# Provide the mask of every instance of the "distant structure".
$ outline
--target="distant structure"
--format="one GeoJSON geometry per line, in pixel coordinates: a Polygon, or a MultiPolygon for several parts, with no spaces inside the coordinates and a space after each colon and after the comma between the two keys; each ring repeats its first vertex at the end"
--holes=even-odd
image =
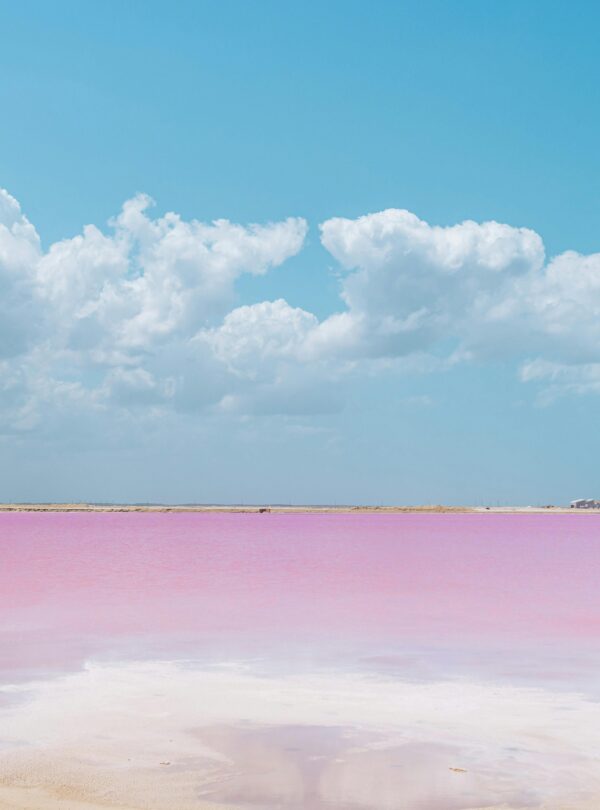
{"type": "Polygon", "coordinates": [[[578,499],[571,502],[570,505],[571,508],[588,509],[600,509],[600,501],[593,499],[578,499]]]}

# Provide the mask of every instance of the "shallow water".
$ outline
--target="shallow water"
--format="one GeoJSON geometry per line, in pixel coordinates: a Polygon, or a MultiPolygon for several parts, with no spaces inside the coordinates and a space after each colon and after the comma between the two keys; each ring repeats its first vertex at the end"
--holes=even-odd
{"type": "Polygon", "coordinates": [[[447,514],[379,514],[17,513],[0,515],[0,741],[3,784],[42,787],[50,796],[66,783],[78,798],[153,808],[385,808],[600,807],[600,644],[600,523],[589,515],[447,514]]]}

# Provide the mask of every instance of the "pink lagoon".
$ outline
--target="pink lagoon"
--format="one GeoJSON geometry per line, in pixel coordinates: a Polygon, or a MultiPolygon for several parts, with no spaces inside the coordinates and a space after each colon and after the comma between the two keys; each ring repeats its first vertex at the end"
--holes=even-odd
{"type": "Polygon", "coordinates": [[[458,810],[469,808],[597,808],[600,804],[600,589],[599,523],[593,515],[465,513],[444,514],[30,513],[0,514],[0,752],[0,807],[75,810],[106,807],[203,809],[458,810]]]}

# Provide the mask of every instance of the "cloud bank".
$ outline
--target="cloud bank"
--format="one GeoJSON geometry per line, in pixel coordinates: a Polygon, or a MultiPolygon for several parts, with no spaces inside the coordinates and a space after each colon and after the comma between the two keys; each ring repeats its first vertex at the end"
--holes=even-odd
{"type": "Polygon", "coordinates": [[[392,209],[352,219],[332,218],[319,225],[322,244],[340,268],[340,309],[323,319],[282,299],[235,307],[235,281],[244,274],[264,275],[302,250],[308,227],[304,218],[289,218],[281,222],[242,226],[223,219],[208,223],[185,221],[174,212],[152,219],[150,198],[141,194],[126,202],[105,231],[88,224],[80,235],[54,243],[44,252],[35,228],[9,193],[0,190],[0,432],[3,436],[51,428],[62,420],[205,412],[236,413],[324,413],[341,408],[346,382],[364,374],[389,373],[389,368],[438,368],[472,360],[512,359],[520,379],[543,386],[546,396],[600,392],[600,254],[582,255],[571,250],[547,261],[542,238],[532,230],[498,223],[468,221],[449,227],[432,226],[406,210],[392,209]]]}

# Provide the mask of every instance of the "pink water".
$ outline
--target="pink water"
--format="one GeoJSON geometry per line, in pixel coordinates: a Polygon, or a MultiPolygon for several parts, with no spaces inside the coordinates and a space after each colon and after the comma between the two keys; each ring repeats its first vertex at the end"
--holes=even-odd
{"type": "MultiPolygon", "coordinates": [[[[559,709],[565,692],[575,690],[578,699],[596,702],[600,692],[596,675],[600,656],[600,523],[594,516],[543,514],[366,514],[18,513],[0,515],[0,684],[22,684],[84,671],[89,662],[192,661],[201,668],[229,662],[249,662],[262,675],[306,678],[306,685],[319,673],[347,678],[354,672],[371,679],[370,699],[377,695],[378,677],[389,691],[399,684],[465,683],[472,693],[477,684],[544,690],[544,704],[559,709]]],[[[281,802],[273,807],[322,807],[318,800],[301,803],[281,802]]],[[[378,804],[358,803],[356,807],[397,807],[381,797],[378,804]]],[[[475,807],[457,801],[435,807],[475,807]]],[[[347,807],[328,798],[327,807],[347,807]]],[[[439,743],[429,735],[427,746],[439,743]]]]}
{"type": "MultiPolygon", "coordinates": [[[[16,634],[17,642],[3,647],[3,669],[34,661],[39,640],[67,640],[101,650],[117,638],[153,640],[169,643],[194,639],[198,644],[257,645],[270,649],[290,643],[343,647],[378,646],[382,653],[406,645],[530,647],[578,642],[595,648],[600,636],[600,524],[589,516],[490,514],[391,515],[91,513],[20,513],[0,515],[0,619],[3,632],[16,634]]],[[[39,664],[62,664],[48,648],[39,664]]]]}

